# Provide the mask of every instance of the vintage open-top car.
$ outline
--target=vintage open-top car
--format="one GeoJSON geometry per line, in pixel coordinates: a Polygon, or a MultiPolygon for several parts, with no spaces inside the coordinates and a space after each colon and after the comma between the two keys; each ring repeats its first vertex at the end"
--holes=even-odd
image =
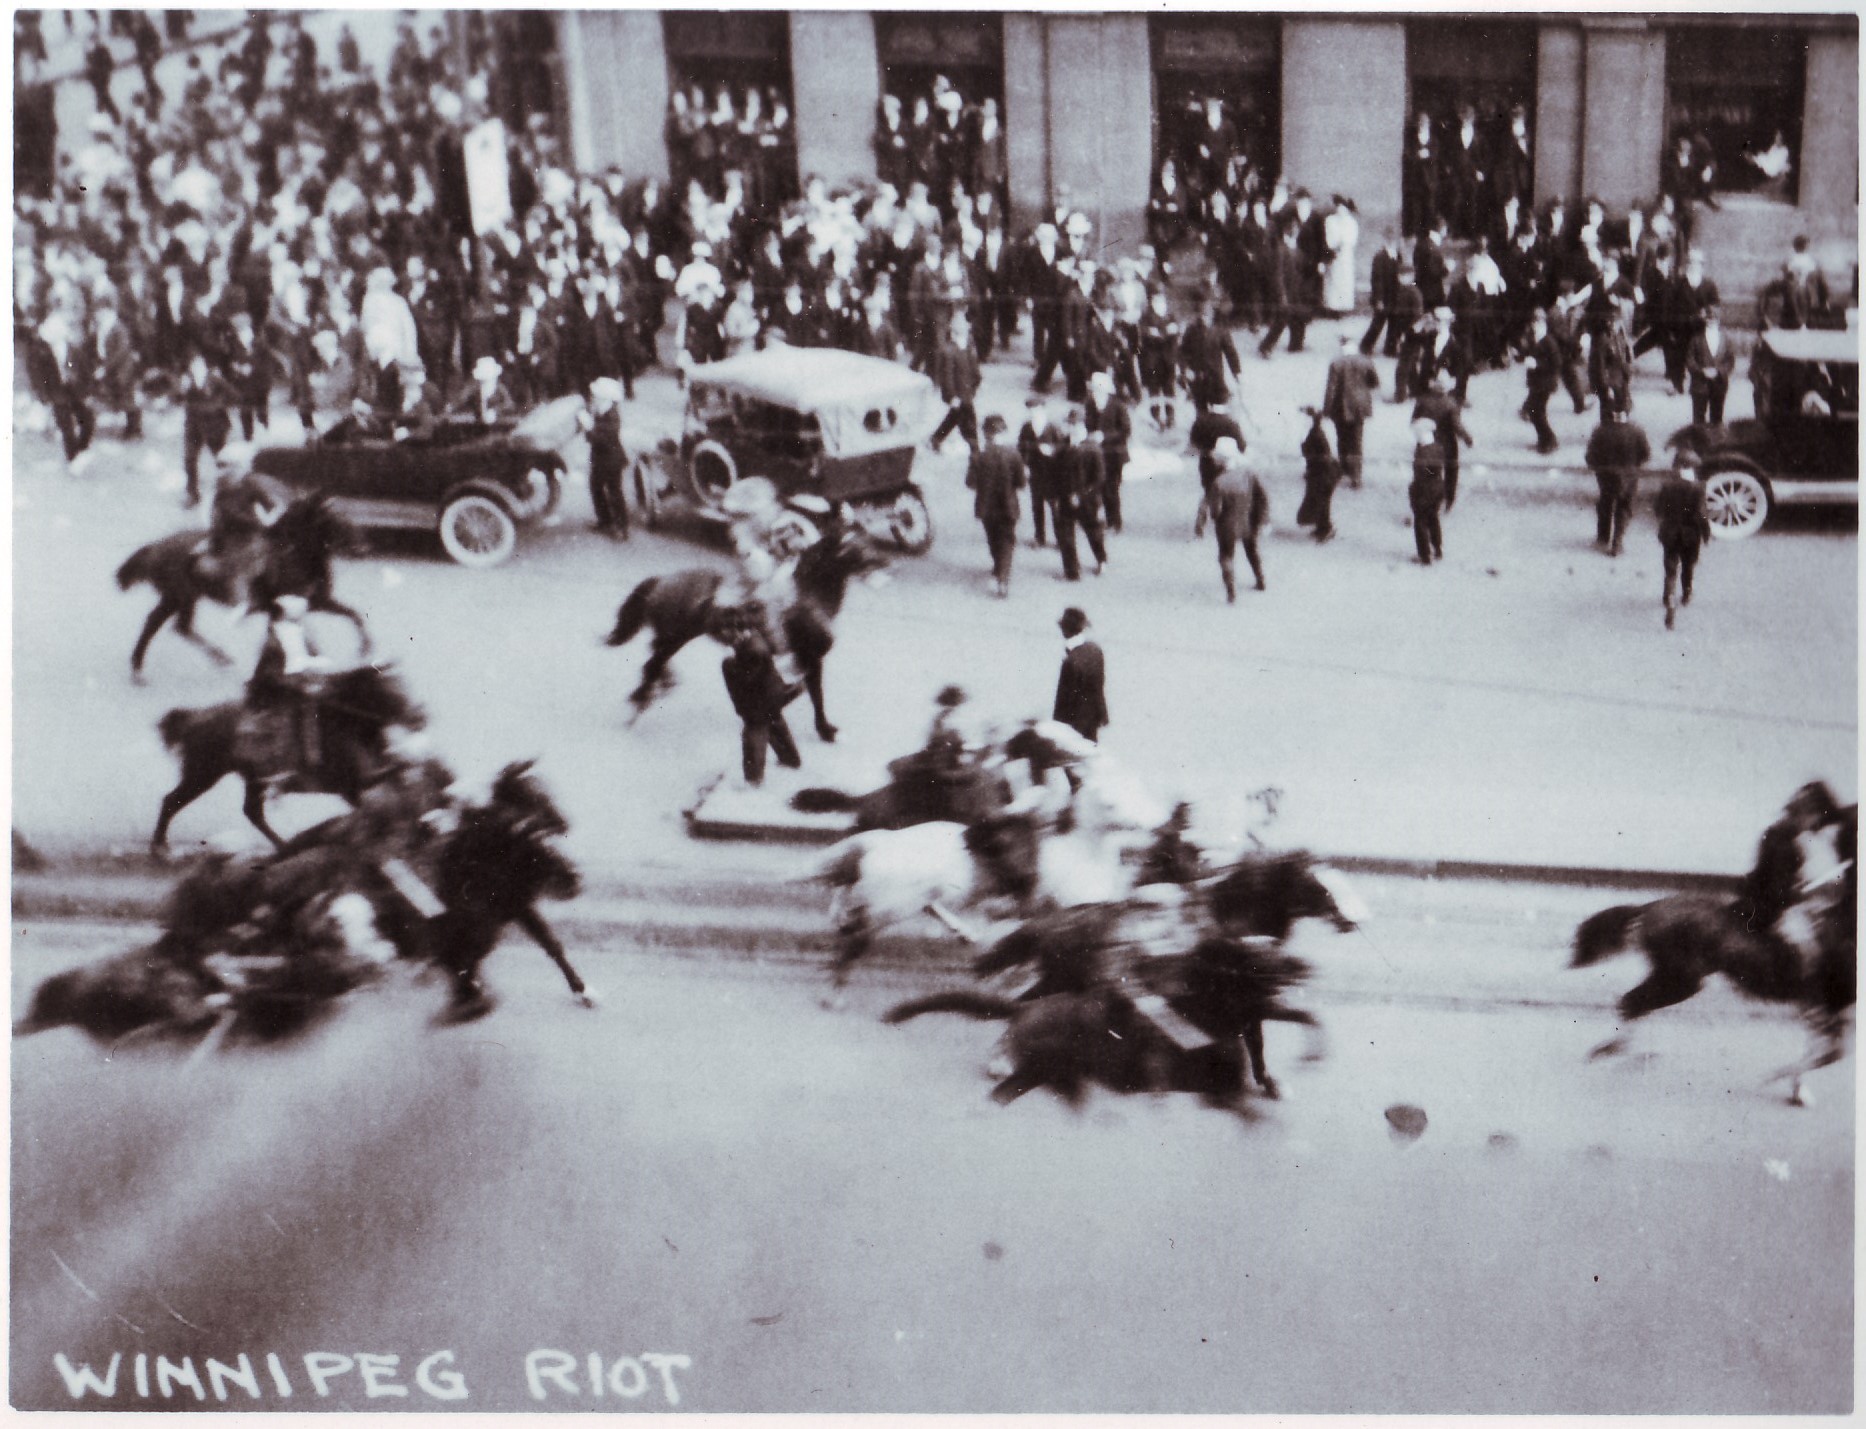
{"type": "Polygon", "coordinates": [[[684,489],[702,516],[726,520],[722,501],[736,482],[754,475],[768,479],[782,497],[813,496],[849,504],[857,519],[915,555],[930,549],[933,532],[924,496],[913,480],[914,454],[942,412],[933,382],[899,364],[835,349],[773,347],[690,369],[683,432],[637,462],[635,488],[652,524],[662,503],[684,489]]]}
{"type": "Polygon", "coordinates": [[[294,496],[314,492],[331,495],[338,511],[361,528],[434,529],[449,557],[464,566],[498,565],[514,551],[520,526],[553,512],[560,498],[564,460],[558,453],[524,439],[513,424],[447,420],[398,437],[388,418],[348,416],[300,448],[271,447],[256,453],[252,469],[288,487],[294,496]]]}
{"type": "Polygon", "coordinates": [[[1859,334],[1849,330],[1773,329],[1761,334],[1750,366],[1756,417],[1681,429],[1668,442],[1683,459],[1688,453],[1696,458],[1705,484],[1714,537],[1740,540],[1760,529],[1776,503],[1857,504],[1859,467],[1859,334]]]}

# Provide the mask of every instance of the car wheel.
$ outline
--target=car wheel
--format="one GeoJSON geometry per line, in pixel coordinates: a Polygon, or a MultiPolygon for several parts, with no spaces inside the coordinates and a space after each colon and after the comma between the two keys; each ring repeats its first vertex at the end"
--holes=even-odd
{"type": "Polygon", "coordinates": [[[688,458],[688,475],[695,498],[704,509],[716,510],[727,492],[739,477],[737,465],[731,453],[719,442],[710,439],[697,444],[688,458]]]}
{"type": "Polygon", "coordinates": [[[644,456],[632,462],[633,482],[637,509],[645,526],[651,530],[658,528],[660,516],[660,469],[644,456]]]}
{"type": "Polygon", "coordinates": [[[904,553],[921,556],[929,550],[933,542],[933,526],[929,510],[923,497],[917,489],[910,489],[900,493],[888,511],[889,528],[894,540],[904,553]]]}
{"type": "Polygon", "coordinates": [[[501,563],[512,554],[517,542],[517,526],[511,515],[497,501],[483,494],[470,492],[453,498],[443,510],[439,524],[439,536],[444,549],[455,562],[467,567],[488,567],[501,563]]]}
{"type": "Polygon", "coordinates": [[[1705,493],[1713,538],[1724,540],[1745,539],[1761,529],[1769,514],[1770,498],[1765,484],[1751,473],[1738,470],[1726,470],[1712,473],[1705,478],[1705,493]]]}

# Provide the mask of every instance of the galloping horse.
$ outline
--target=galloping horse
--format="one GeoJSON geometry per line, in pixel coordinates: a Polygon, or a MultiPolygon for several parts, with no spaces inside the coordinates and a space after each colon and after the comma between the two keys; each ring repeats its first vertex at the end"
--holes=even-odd
{"type": "MultiPolygon", "coordinates": [[[[812,702],[817,733],[826,742],[833,742],[838,732],[825,715],[823,665],[834,643],[833,623],[842,606],[850,579],[883,569],[888,561],[880,546],[856,524],[838,522],[798,557],[792,578],[796,593],[777,621],[786,645],[802,672],[812,702]]],[[[664,577],[651,577],[639,583],[619,608],[616,623],[605,643],[615,648],[626,644],[645,627],[653,632],[651,651],[630,701],[638,717],[672,681],[670,662],[687,643],[718,628],[716,598],[727,577],[716,571],[690,569],[664,577]]]]}
{"type": "MultiPolygon", "coordinates": [[[[1577,928],[1570,967],[1581,969],[1636,945],[1651,965],[1648,976],[1619,1000],[1618,1013],[1629,1023],[1694,996],[1712,974],[1720,973],[1746,998],[1795,1005],[1815,1040],[1808,1056],[1768,1077],[1768,1082],[1791,1080],[1790,1104],[1807,1105],[1803,1076],[1840,1059],[1857,994],[1857,805],[1841,809],[1827,800],[1832,810],[1810,809],[1804,818],[1791,803],[1789,814],[1765,835],[1759,868],[1737,898],[1723,899],[1701,894],[1678,894],[1646,904],[1611,907],[1586,919],[1577,928]]],[[[1630,1041],[1630,1028],[1592,1049],[1592,1058],[1623,1052],[1630,1041]]]]}
{"type": "Polygon", "coordinates": [[[334,557],[357,549],[357,533],[322,494],[296,499],[263,535],[262,556],[244,591],[239,589],[235,571],[209,569],[199,558],[200,532],[186,530],[150,543],[136,550],[116,572],[116,581],[124,592],[145,581],[157,591],[158,602],[147,619],[131,654],[132,679],[141,684],[143,662],[148,646],[165,622],[174,617],[178,632],[223,667],[233,663],[226,652],[194,631],[195,608],[201,600],[253,610],[266,608],[281,595],[302,595],[311,610],[343,616],[356,627],[365,656],[371,645],[362,616],[332,595],[332,564],[334,557]]]}
{"type": "Polygon", "coordinates": [[[157,724],[164,743],[181,756],[181,780],[164,798],[150,848],[156,854],[165,848],[168,828],[175,815],[232,773],[245,781],[244,814],[277,848],[284,845],[263,814],[267,779],[279,780],[282,789],[294,792],[335,794],[353,805],[388,760],[387,733],[393,727],[420,729],[425,719],[394,675],[371,665],[331,675],[325,694],[319,698],[320,754],[315,767],[304,768],[296,750],[280,749],[281,741],[256,735],[247,707],[237,700],[201,709],[171,709],[157,724]]]}

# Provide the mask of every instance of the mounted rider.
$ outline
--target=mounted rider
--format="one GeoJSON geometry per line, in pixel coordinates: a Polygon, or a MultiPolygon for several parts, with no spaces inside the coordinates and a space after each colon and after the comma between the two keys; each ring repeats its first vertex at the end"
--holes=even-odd
{"type": "Polygon", "coordinates": [[[253,674],[246,686],[246,707],[255,717],[262,738],[269,731],[274,738],[268,749],[287,756],[280,762],[308,769],[316,767],[321,756],[318,724],[320,699],[324,691],[324,677],[338,668],[317,651],[304,624],[309,603],[301,596],[279,596],[270,609],[267,635],[253,674]],[[281,733],[288,735],[291,743],[281,750],[281,733]]]}
{"type": "Polygon", "coordinates": [[[1002,810],[1009,801],[1009,789],[1002,777],[986,767],[984,751],[971,746],[956,725],[956,715],[967,699],[963,689],[948,685],[935,700],[938,708],[926,745],[918,752],[890,762],[888,767],[897,800],[915,821],[948,821],[972,826],[1002,810]]]}
{"type": "MultiPolygon", "coordinates": [[[[814,541],[801,541],[798,515],[820,535],[824,521],[835,519],[830,503],[809,494],[781,499],[774,484],[763,477],[749,477],[734,483],[719,503],[729,518],[729,537],[740,567],[736,578],[722,587],[715,601],[720,608],[735,608],[760,621],[768,644],[782,662],[788,663],[787,644],[781,630],[782,617],[798,597],[793,577],[798,556],[814,541]]],[[[797,678],[795,669],[784,669],[786,681],[797,678]]]]}
{"type": "Polygon", "coordinates": [[[207,535],[194,551],[195,566],[202,585],[226,589],[232,604],[244,605],[248,585],[264,564],[267,551],[267,533],[287,509],[285,498],[276,488],[252,471],[254,448],[245,443],[228,445],[216,458],[216,480],[207,535]]]}

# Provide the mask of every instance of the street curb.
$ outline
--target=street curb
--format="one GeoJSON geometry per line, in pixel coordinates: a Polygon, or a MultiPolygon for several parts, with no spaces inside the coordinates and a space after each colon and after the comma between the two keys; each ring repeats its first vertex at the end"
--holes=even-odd
{"type": "MultiPolygon", "coordinates": [[[[751,914],[821,915],[826,895],[806,877],[782,881],[763,876],[742,879],[651,877],[587,880],[583,897],[562,906],[553,922],[590,931],[627,927],[634,936],[661,943],[702,945],[710,939],[728,943],[815,940],[814,930],[784,926],[795,920],[781,917],[771,924],[751,921],[751,914]],[[668,917],[669,908],[745,915],[739,918],[668,917]]],[[[12,882],[12,916],[16,921],[95,920],[146,922],[157,920],[181,869],[133,869],[101,860],[78,859],[49,863],[44,873],[15,873],[12,882]]],[[[1732,893],[1741,885],[1739,877],[1678,870],[1650,870],[1468,860],[1415,859],[1360,855],[1334,855],[1324,861],[1346,873],[1427,881],[1517,883],[1662,892],[1732,893]]],[[[765,842],[785,842],[781,831],[765,830],[765,842]]]]}

